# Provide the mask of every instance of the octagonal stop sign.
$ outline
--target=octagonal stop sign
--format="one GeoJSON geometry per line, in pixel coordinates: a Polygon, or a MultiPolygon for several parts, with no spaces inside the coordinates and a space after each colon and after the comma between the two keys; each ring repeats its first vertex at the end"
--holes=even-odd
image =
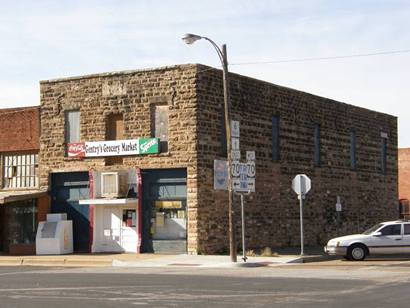
{"type": "Polygon", "coordinates": [[[295,177],[292,181],[292,189],[299,195],[305,195],[311,188],[311,181],[309,177],[304,174],[299,174],[295,176],[295,177]]]}

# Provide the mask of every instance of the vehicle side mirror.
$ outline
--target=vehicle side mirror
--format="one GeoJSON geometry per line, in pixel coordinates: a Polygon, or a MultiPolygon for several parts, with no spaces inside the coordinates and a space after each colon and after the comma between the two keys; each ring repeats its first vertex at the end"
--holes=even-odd
{"type": "Polygon", "coordinates": [[[380,232],[375,232],[371,235],[377,237],[382,236],[382,232],[378,231],[380,232]]]}

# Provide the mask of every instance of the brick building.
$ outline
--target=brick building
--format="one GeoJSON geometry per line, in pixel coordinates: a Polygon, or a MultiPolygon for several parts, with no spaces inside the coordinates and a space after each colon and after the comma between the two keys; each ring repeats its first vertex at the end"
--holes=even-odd
{"type": "Polygon", "coordinates": [[[1,164],[0,191],[0,250],[8,253],[15,254],[35,253],[35,237],[38,221],[43,220],[48,210],[49,201],[45,192],[39,191],[38,169],[39,135],[40,126],[39,115],[39,107],[25,107],[21,108],[0,109],[0,160],[1,164]]]}
{"type": "MultiPolygon", "coordinates": [[[[102,215],[99,219],[97,212],[99,201],[93,195],[101,184],[101,173],[108,171],[127,171],[129,183],[136,197],[122,213],[107,212],[125,225],[128,216],[139,221],[131,224],[137,231],[142,251],[171,250],[181,246],[190,253],[214,253],[226,251],[228,244],[227,217],[227,192],[213,190],[213,160],[226,158],[223,110],[222,72],[202,65],[181,65],[148,70],[118,72],[42,81],[41,88],[40,186],[50,190],[52,198],[51,210],[80,213],[74,232],[75,250],[88,250],[98,240],[120,242],[119,234],[102,215]],[[160,153],[96,156],[98,148],[114,149],[114,145],[121,144],[109,140],[141,142],[139,138],[160,138],[160,153]],[[81,150],[89,155],[81,158],[68,156],[68,150],[81,150]],[[81,199],[92,200],[87,204],[81,204],[81,199]],[[173,223],[172,229],[165,229],[173,223]]],[[[256,192],[246,198],[246,222],[248,247],[253,248],[293,246],[299,245],[299,214],[298,201],[291,187],[292,178],[299,173],[306,173],[312,179],[312,188],[307,197],[304,212],[306,245],[321,244],[337,234],[358,232],[379,221],[395,218],[397,213],[397,121],[395,117],[231,73],[230,84],[232,107],[232,119],[240,121],[240,146],[243,161],[245,150],[256,151],[256,192]],[[342,211],[337,221],[335,205],[338,195],[342,204],[342,211]]],[[[239,235],[240,223],[238,219],[237,230],[239,235]]]]}
{"type": "Polygon", "coordinates": [[[398,150],[398,190],[400,205],[400,217],[409,219],[410,217],[410,158],[410,148],[402,148],[398,150]]]}

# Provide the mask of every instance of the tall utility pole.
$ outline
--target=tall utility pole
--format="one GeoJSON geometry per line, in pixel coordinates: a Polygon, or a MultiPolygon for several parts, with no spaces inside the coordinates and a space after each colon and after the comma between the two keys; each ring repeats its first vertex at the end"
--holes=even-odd
{"type": "Polygon", "coordinates": [[[229,87],[228,65],[227,56],[226,45],[222,44],[222,49],[213,41],[206,37],[188,33],[183,37],[184,43],[191,44],[201,39],[205,39],[211,43],[217,52],[222,64],[223,72],[224,109],[224,114],[226,135],[228,176],[227,181],[228,189],[228,212],[230,255],[231,262],[237,262],[235,227],[233,204],[232,174],[231,172],[232,166],[231,152],[232,148],[231,141],[231,109],[229,87]]]}

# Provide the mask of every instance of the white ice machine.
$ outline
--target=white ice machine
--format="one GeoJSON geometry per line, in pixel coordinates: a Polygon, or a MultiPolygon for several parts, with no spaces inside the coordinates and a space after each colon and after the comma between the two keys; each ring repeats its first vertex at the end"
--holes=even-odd
{"type": "Polygon", "coordinates": [[[47,221],[39,222],[36,237],[36,255],[51,255],[68,254],[73,252],[73,242],[72,221],[67,219],[67,214],[47,214],[47,221]]]}

